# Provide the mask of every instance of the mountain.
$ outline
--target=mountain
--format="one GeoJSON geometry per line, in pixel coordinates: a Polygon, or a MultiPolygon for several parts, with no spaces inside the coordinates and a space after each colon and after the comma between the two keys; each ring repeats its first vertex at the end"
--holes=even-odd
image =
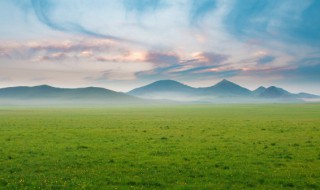
{"type": "Polygon", "coordinates": [[[253,91],[254,94],[260,97],[265,98],[289,98],[294,99],[292,98],[300,99],[298,98],[310,99],[319,98],[319,96],[311,94],[305,93],[299,93],[297,94],[291,93],[281,88],[273,86],[272,86],[268,88],[262,87],[260,87],[253,91]]]}
{"type": "Polygon", "coordinates": [[[202,88],[194,88],[173,80],[161,80],[139,88],[137,88],[127,93],[128,94],[144,98],[161,99],[182,100],[204,100],[211,99],[217,97],[232,97],[251,96],[252,92],[249,90],[238,85],[234,83],[224,79],[215,85],[210,87],[202,88]]]}
{"type": "Polygon", "coordinates": [[[253,91],[252,91],[254,95],[259,95],[267,89],[268,88],[266,88],[262,86],[260,86],[260,87],[256,89],[253,91]]]}
{"type": "Polygon", "coordinates": [[[64,88],[57,88],[46,85],[40,85],[42,86],[26,87],[23,86],[19,87],[14,87],[4,88],[0,89],[0,100],[7,102],[18,102],[16,101],[23,102],[56,102],[79,103],[105,103],[126,102],[130,102],[139,101],[139,99],[135,97],[130,96],[126,94],[102,88],[93,87],[81,88],[70,89],[64,88]]]}
{"type": "Polygon", "coordinates": [[[144,98],[161,99],[171,99],[175,100],[180,99],[187,99],[193,96],[194,96],[196,89],[176,81],[170,80],[160,80],[145,86],[138,88],[132,90],[127,93],[130,95],[132,95],[144,98]]]}
{"type": "Polygon", "coordinates": [[[217,96],[251,96],[252,94],[253,93],[249,90],[234,83],[225,79],[224,79],[212,87],[202,88],[202,90],[205,94],[206,93],[217,96]]]}
{"type": "Polygon", "coordinates": [[[311,99],[316,98],[320,98],[320,96],[314,95],[315,94],[303,93],[299,93],[295,95],[299,98],[310,98],[311,99]]]}
{"type": "Polygon", "coordinates": [[[208,102],[218,102],[216,103],[225,102],[262,102],[283,101],[286,99],[289,101],[299,101],[303,98],[318,98],[320,97],[315,95],[304,93],[294,94],[287,91],[281,88],[273,86],[266,88],[262,86],[252,91],[228,80],[224,79],[223,80],[214,85],[209,87],[199,88],[194,88],[173,80],[162,80],[151,83],[151,84],[134,89],[127,94],[143,98],[154,99],[165,99],[179,101],[185,101],[208,102]]]}
{"type": "Polygon", "coordinates": [[[157,81],[148,85],[137,88],[127,93],[127,94],[97,87],[76,88],[72,89],[66,88],[58,88],[46,85],[30,87],[25,86],[4,88],[0,89],[0,105],[83,105],[87,105],[132,104],[156,104],[180,102],[209,103],[257,103],[261,102],[265,103],[278,102],[290,102],[313,101],[319,101],[320,97],[316,95],[305,93],[299,93],[297,94],[291,93],[281,88],[273,86],[267,88],[263,87],[260,87],[253,91],[251,91],[232,82],[225,79],[212,86],[204,88],[194,88],[176,81],[170,80],[163,80],[157,81]]]}
{"type": "Polygon", "coordinates": [[[295,95],[281,88],[275,87],[276,86],[272,86],[266,89],[262,92],[261,92],[259,96],[263,98],[294,98],[295,96],[295,95]]]}

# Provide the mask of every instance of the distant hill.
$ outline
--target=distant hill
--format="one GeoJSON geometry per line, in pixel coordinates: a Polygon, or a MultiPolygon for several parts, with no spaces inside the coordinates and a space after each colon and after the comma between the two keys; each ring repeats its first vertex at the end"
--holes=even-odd
{"type": "Polygon", "coordinates": [[[301,98],[310,98],[311,99],[316,98],[320,98],[320,96],[314,95],[315,94],[303,93],[300,93],[296,94],[296,97],[301,98]]]}
{"type": "Polygon", "coordinates": [[[129,92],[128,93],[128,94],[144,98],[166,99],[174,99],[174,100],[183,98],[187,99],[194,96],[196,91],[196,89],[178,82],[173,80],[161,80],[139,88],[137,88],[129,92]]]}
{"type": "Polygon", "coordinates": [[[201,89],[203,94],[209,94],[217,96],[224,96],[222,97],[229,96],[251,96],[252,94],[253,93],[249,90],[234,83],[225,79],[224,79],[215,85],[210,87],[204,88],[201,89]]]}
{"type": "Polygon", "coordinates": [[[133,90],[127,93],[116,92],[108,89],[95,87],[77,88],[72,89],[68,88],[58,88],[46,85],[35,86],[31,87],[22,86],[18,87],[10,87],[0,89],[0,105],[39,105],[37,104],[46,105],[66,105],[70,104],[83,105],[92,104],[96,105],[113,104],[159,104],[163,103],[170,104],[179,102],[196,103],[257,103],[261,102],[265,103],[272,102],[289,102],[314,101],[319,101],[320,97],[316,95],[305,93],[293,94],[281,88],[273,86],[267,88],[263,87],[260,87],[252,91],[237,84],[225,79],[212,86],[204,88],[196,88],[171,80],[160,80],[133,90]]]}
{"type": "Polygon", "coordinates": [[[249,96],[253,95],[251,91],[225,79],[213,86],[204,88],[194,88],[173,80],[161,80],[139,88],[137,88],[127,93],[128,94],[144,98],[168,99],[175,99],[179,100],[184,99],[202,99],[206,97],[220,97],[249,96]]]}
{"type": "Polygon", "coordinates": [[[163,80],[157,81],[142,87],[134,89],[128,93],[128,94],[143,98],[160,99],[165,99],[183,101],[218,102],[259,102],[282,101],[299,101],[304,98],[319,98],[319,96],[305,93],[294,94],[287,91],[281,88],[273,86],[266,88],[261,86],[255,90],[251,91],[250,90],[230,81],[223,79],[223,80],[214,85],[209,87],[199,88],[194,88],[173,80],[163,80]]]}
{"type": "Polygon", "coordinates": [[[259,95],[267,89],[268,88],[266,88],[262,86],[259,87],[253,91],[252,91],[254,95],[259,95]]]}
{"type": "Polygon", "coordinates": [[[275,87],[276,86],[272,86],[268,88],[261,92],[259,96],[265,98],[293,98],[294,96],[295,95],[281,88],[275,87]]]}
{"type": "Polygon", "coordinates": [[[271,86],[271,87],[264,89],[266,90],[261,90],[259,96],[263,98],[280,98],[303,99],[310,99],[319,98],[319,96],[311,94],[305,93],[299,93],[297,94],[291,93],[281,88],[275,87],[276,86],[271,86]]]}
{"type": "Polygon", "coordinates": [[[93,87],[79,88],[72,89],[62,88],[58,88],[46,85],[40,85],[42,86],[27,87],[23,86],[19,87],[14,87],[4,88],[0,89],[0,100],[8,102],[44,102],[51,103],[55,102],[80,103],[108,103],[131,102],[140,101],[140,99],[126,94],[102,88],[93,87]]]}

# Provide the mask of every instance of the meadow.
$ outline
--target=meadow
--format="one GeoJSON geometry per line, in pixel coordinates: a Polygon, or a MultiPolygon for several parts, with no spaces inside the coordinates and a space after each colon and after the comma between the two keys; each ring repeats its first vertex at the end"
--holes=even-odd
{"type": "Polygon", "coordinates": [[[198,105],[109,107],[40,108],[22,107],[0,107],[0,189],[191,189],[320,189],[320,104],[253,104],[251,105],[198,105]]]}

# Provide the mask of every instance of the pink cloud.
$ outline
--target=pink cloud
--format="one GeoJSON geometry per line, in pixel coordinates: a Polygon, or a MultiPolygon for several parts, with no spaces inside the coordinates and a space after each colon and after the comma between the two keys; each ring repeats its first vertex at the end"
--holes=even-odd
{"type": "Polygon", "coordinates": [[[223,63],[228,60],[230,56],[229,55],[221,54],[213,52],[196,52],[198,53],[194,53],[192,56],[197,62],[203,65],[218,65],[222,63],[223,63]]]}

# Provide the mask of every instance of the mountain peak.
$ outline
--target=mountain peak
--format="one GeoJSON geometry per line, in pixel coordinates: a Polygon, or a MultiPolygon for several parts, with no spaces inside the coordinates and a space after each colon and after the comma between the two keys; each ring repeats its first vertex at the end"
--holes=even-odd
{"type": "Polygon", "coordinates": [[[222,80],[215,85],[213,86],[220,87],[225,87],[227,88],[232,87],[236,87],[234,86],[239,87],[241,87],[235,83],[232,82],[226,79],[224,79],[222,80]]]}
{"type": "Polygon", "coordinates": [[[271,91],[280,93],[285,94],[290,94],[290,93],[282,88],[280,88],[275,86],[271,86],[267,88],[266,91],[271,91]]]}
{"type": "Polygon", "coordinates": [[[258,87],[255,91],[258,90],[266,90],[267,88],[263,86],[258,87]]]}
{"type": "Polygon", "coordinates": [[[160,81],[156,81],[144,87],[151,88],[157,88],[158,90],[162,89],[160,90],[173,90],[177,88],[191,88],[191,87],[177,81],[173,80],[158,80],[160,81]]]}
{"type": "Polygon", "coordinates": [[[167,79],[165,80],[159,80],[152,83],[150,84],[160,84],[164,85],[173,84],[179,84],[183,85],[183,84],[179,82],[174,80],[167,79]]]}
{"type": "Polygon", "coordinates": [[[208,88],[206,89],[208,90],[212,93],[219,95],[236,96],[250,95],[251,93],[251,91],[247,89],[242,87],[237,84],[225,79],[223,79],[215,85],[208,88]]]}
{"type": "Polygon", "coordinates": [[[256,95],[259,95],[264,92],[267,88],[263,86],[261,86],[259,87],[252,92],[256,95]]]}
{"type": "Polygon", "coordinates": [[[44,85],[32,86],[35,88],[55,88],[53,87],[48,85],[42,84],[44,85]]]}
{"type": "Polygon", "coordinates": [[[279,89],[281,89],[275,86],[271,86],[266,89],[268,89],[272,90],[279,89]]]}
{"type": "Polygon", "coordinates": [[[157,96],[161,94],[188,94],[193,92],[194,90],[194,88],[173,80],[159,80],[145,86],[131,90],[129,93],[129,94],[137,96],[146,97],[150,98],[149,97],[151,93],[152,96],[157,96]]]}
{"type": "Polygon", "coordinates": [[[288,97],[292,97],[290,96],[294,95],[289,92],[281,88],[275,86],[271,86],[269,87],[262,92],[261,92],[260,96],[266,98],[277,98],[288,97]]]}
{"type": "Polygon", "coordinates": [[[222,80],[216,84],[223,83],[234,83],[226,79],[224,79],[222,80]]]}

